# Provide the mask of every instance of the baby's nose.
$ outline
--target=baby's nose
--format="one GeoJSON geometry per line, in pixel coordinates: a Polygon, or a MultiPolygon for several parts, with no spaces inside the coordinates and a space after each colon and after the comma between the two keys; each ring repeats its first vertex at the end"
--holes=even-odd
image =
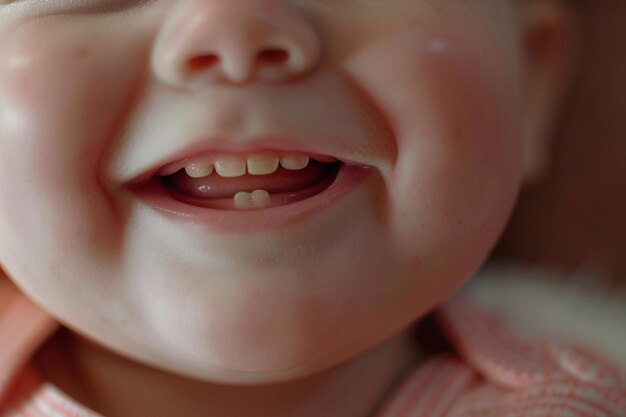
{"type": "Polygon", "coordinates": [[[320,53],[319,39],[313,27],[296,7],[294,0],[178,0],[165,18],[157,37],[152,56],[152,66],[157,77],[170,84],[185,88],[201,85],[207,82],[225,82],[242,84],[254,81],[277,81],[294,79],[307,73],[317,64],[320,53]]]}

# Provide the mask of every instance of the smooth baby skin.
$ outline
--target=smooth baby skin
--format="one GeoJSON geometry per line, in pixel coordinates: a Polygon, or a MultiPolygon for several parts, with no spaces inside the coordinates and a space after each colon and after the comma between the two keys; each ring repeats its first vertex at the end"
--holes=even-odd
{"type": "Polygon", "coordinates": [[[563,56],[555,45],[539,58],[525,48],[527,40],[538,32],[550,42],[566,12],[556,3],[542,1],[520,4],[495,0],[290,1],[286,0],[36,1],[27,0],[0,5],[0,262],[17,286],[73,332],[52,342],[39,360],[51,379],[68,379],[66,390],[106,416],[130,415],[137,403],[148,416],[168,415],[167,404],[176,404],[176,415],[212,414],[221,415],[366,415],[376,405],[388,387],[417,357],[417,347],[411,347],[407,327],[451,294],[485,258],[505,225],[523,179],[532,167],[548,113],[560,90],[555,80],[563,56]],[[256,222],[276,209],[228,213],[228,227],[216,228],[173,219],[136,197],[129,185],[137,178],[189,149],[240,151],[283,147],[335,154],[371,168],[368,177],[343,195],[321,204],[318,210],[275,228],[256,222]],[[336,399],[348,392],[362,392],[361,399],[338,410],[336,399]],[[74,373],[49,367],[52,358],[75,362],[74,373]],[[136,392],[114,383],[121,378],[144,381],[136,392]],[[288,61],[267,60],[266,49],[279,49],[288,61]],[[161,402],[136,400],[162,391],[161,402]],[[224,404],[208,394],[220,391],[224,404]],[[254,397],[253,408],[241,406],[254,397]]]}

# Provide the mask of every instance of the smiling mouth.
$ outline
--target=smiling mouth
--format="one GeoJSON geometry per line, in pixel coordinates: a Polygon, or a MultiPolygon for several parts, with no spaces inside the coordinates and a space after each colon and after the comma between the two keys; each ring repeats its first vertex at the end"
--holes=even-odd
{"type": "Polygon", "coordinates": [[[128,190],[147,208],[173,221],[221,233],[255,232],[274,230],[296,224],[321,213],[360,187],[374,170],[372,166],[336,158],[328,155],[310,154],[296,152],[256,151],[251,153],[207,153],[173,162],[153,171],[151,175],[128,184],[128,190]]]}
{"type": "Polygon", "coordinates": [[[345,164],[339,161],[323,162],[311,158],[306,162],[306,166],[288,169],[279,164],[274,171],[266,174],[252,174],[248,172],[242,175],[230,176],[224,176],[216,170],[207,175],[201,176],[196,176],[193,168],[180,169],[173,174],[156,176],[156,180],[161,183],[169,195],[180,202],[194,206],[218,210],[258,210],[295,203],[312,197],[321,193],[332,185],[336,180],[341,169],[345,169],[345,164]]]}

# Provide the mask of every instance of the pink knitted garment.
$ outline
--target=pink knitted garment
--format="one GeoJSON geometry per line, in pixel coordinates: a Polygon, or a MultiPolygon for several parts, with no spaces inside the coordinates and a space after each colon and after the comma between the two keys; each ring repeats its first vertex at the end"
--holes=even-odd
{"type": "MultiPolygon", "coordinates": [[[[582,348],[551,341],[523,341],[510,335],[496,319],[461,295],[447,302],[437,313],[443,332],[456,350],[456,354],[440,354],[410,372],[386,400],[376,417],[612,417],[626,417],[626,375],[596,355],[582,348]]],[[[0,417],[102,417],[75,401],[50,383],[46,383],[30,363],[35,351],[60,327],[57,323],[13,288],[0,280],[0,417]]]]}

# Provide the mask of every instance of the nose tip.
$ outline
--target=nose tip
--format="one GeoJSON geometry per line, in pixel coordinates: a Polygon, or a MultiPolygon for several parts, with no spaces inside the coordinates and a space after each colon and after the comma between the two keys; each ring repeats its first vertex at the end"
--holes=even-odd
{"type": "Polygon", "coordinates": [[[184,2],[179,9],[166,18],[153,50],[153,67],[156,75],[165,81],[182,86],[196,85],[207,82],[245,83],[255,81],[275,81],[290,80],[304,75],[315,66],[319,57],[319,43],[316,33],[309,23],[294,10],[288,7],[284,0],[193,0],[184,2]]]}

